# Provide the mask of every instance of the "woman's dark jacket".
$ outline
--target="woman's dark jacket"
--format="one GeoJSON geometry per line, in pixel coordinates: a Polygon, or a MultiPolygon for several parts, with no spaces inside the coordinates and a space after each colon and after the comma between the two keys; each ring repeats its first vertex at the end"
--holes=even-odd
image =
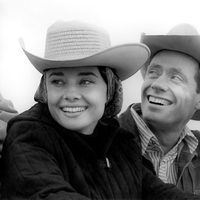
{"type": "Polygon", "coordinates": [[[187,196],[176,190],[174,186],[170,185],[165,185],[149,171],[142,167],[141,155],[139,149],[134,140],[132,134],[120,128],[114,119],[109,120],[109,125],[105,122],[100,122],[91,136],[85,136],[74,131],[70,131],[62,127],[53,120],[45,104],[38,103],[29,110],[10,121],[8,125],[8,135],[4,144],[2,160],[2,199],[7,199],[14,200],[25,199],[40,200],[44,199],[53,200],[79,200],[94,199],[98,200],[105,199],[127,199],[141,199],[143,193],[144,199],[187,199],[187,196]]]}
{"type": "MultiPolygon", "coordinates": [[[[200,132],[198,131],[192,131],[194,135],[195,135],[199,142],[198,146],[194,154],[191,154],[188,149],[186,145],[185,145],[176,161],[178,180],[176,186],[180,189],[186,192],[188,192],[196,194],[200,194],[200,132]]],[[[134,135],[139,147],[141,148],[141,143],[138,130],[135,122],[131,114],[130,108],[132,105],[128,107],[128,108],[125,112],[120,115],[119,120],[121,127],[129,131],[134,135]]],[[[135,111],[140,115],[142,115],[141,110],[141,105],[139,104],[135,104],[134,107],[135,111]]],[[[145,166],[154,171],[152,163],[144,159],[145,161],[145,166]]]]}

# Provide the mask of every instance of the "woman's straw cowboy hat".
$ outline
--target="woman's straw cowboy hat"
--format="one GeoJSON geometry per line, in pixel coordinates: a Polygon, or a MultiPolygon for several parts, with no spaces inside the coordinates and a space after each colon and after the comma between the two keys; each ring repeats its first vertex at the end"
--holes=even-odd
{"type": "Polygon", "coordinates": [[[30,53],[22,46],[23,50],[30,61],[39,72],[44,73],[45,70],[53,68],[68,67],[93,66],[100,66],[109,67],[115,70],[121,80],[125,80],[126,79],[138,71],[150,57],[150,53],[149,49],[146,45],[138,43],[130,44],[119,45],[111,48],[109,36],[106,31],[99,27],[78,21],[71,21],[69,22],[59,21],[50,26],[47,31],[45,53],[44,58],[39,57],[30,53]]]}
{"type": "MultiPolygon", "coordinates": [[[[167,35],[149,35],[143,34],[141,37],[141,42],[145,44],[150,48],[151,54],[151,58],[160,51],[162,50],[166,50],[177,51],[188,55],[192,57],[200,64],[200,36],[198,32],[192,25],[188,24],[180,24],[171,29],[167,35]]],[[[197,110],[191,119],[196,120],[200,120],[200,110],[197,110]]],[[[146,71],[147,65],[141,69],[142,76],[144,77],[146,71]]]]}

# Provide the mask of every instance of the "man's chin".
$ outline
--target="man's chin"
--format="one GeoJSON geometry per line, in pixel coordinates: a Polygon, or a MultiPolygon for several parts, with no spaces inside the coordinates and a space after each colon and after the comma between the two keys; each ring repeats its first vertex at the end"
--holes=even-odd
{"type": "Polygon", "coordinates": [[[143,114],[143,117],[144,121],[154,123],[164,123],[166,120],[167,119],[163,116],[158,114],[154,114],[150,112],[149,113],[143,114]]]}

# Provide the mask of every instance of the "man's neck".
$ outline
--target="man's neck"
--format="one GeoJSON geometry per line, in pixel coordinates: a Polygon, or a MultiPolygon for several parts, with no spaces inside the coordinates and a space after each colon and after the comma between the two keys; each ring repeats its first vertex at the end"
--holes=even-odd
{"type": "Polygon", "coordinates": [[[148,122],[148,125],[153,134],[156,136],[165,154],[170,151],[171,147],[172,149],[178,141],[180,137],[183,130],[183,127],[179,128],[179,127],[174,128],[166,127],[156,126],[153,124],[149,124],[148,122]]]}

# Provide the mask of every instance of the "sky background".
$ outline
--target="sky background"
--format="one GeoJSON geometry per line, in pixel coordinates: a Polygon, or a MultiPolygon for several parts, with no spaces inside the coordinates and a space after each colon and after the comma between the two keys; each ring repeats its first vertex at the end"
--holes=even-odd
{"type": "MultiPolygon", "coordinates": [[[[130,43],[139,42],[141,33],[154,34],[165,34],[174,26],[180,23],[189,23],[195,26],[200,33],[200,5],[199,0],[169,0],[165,1],[159,0],[0,0],[0,90],[3,96],[7,99],[12,100],[16,109],[21,112],[29,108],[35,103],[33,97],[39,83],[41,75],[30,63],[22,51],[18,41],[21,36],[25,43],[26,49],[34,54],[43,57],[46,33],[47,28],[57,20],[82,20],[86,22],[98,25],[105,28],[110,34],[112,46],[125,43],[130,43]]],[[[142,83],[142,79],[139,72],[123,83],[124,89],[124,102],[122,112],[131,102],[140,102],[140,91],[142,83]]],[[[200,130],[200,122],[190,121],[188,127],[200,130]]]]}

